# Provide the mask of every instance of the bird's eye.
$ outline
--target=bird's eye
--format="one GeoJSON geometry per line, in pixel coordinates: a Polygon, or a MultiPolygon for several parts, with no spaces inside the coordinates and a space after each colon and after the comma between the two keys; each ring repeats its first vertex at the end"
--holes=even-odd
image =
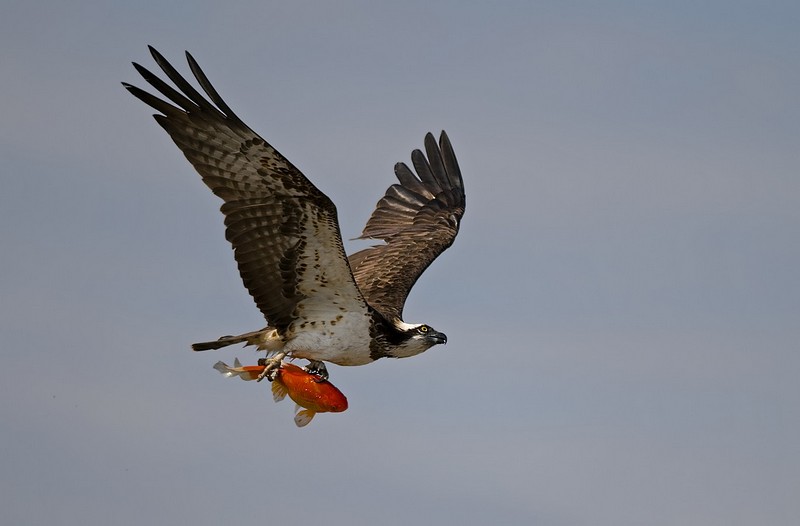
{"type": "Polygon", "coordinates": [[[428,327],[425,325],[423,325],[418,328],[419,332],[424,333],[425,333],[428,331],[428,327]]]}

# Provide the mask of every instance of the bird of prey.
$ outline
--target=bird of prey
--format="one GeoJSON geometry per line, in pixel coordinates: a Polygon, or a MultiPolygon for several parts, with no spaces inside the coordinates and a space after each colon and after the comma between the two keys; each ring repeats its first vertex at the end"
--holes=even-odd
{"type": "Polygon", "coordinates": [[[407,323],[402,320],[404,301],[420,275],[455,240],[465,208],[465,194],[461,173],[449,139],[443,130],[438,141],[428,132],[424,141],[426,154],[414,149],[411,158],[416,174],[404,163],[396,163],[394,170],[399,183],[391,185],[378,202],[359,239],[376,239],[384,242],[346,256],[334,204],[289,161],[247,125],[224,102],[192,56],[186,52],[189,67],[205,96],[192,86],[162,55],[150,46],[151,55],[174,87],[137,63],[132,65],[163,99],[125,82],[123,86],[133,95],[159,112],[154,116],[197,171],[204,182],[223,202],[227,239],[232,245],[240,276],[268,324],[264,329],[192,345],[196,352],[241,343],[269,352],[264,378],[287,357],[307,359],[311,370],[327,377],[324,361],[347,366],[364,365],[384,357],[412,357],[448,340],[445,335],[426,324],[407,323]]]}

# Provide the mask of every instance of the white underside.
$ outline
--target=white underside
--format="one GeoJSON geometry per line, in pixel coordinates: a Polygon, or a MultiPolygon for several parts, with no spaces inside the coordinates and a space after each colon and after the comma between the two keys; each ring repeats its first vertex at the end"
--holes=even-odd
{"type": "Polygon", "coordinates": [[[369,329],[370,321],[367,315],[359,313],[343,313],[340,319],[333,322],[318,322],[313,325],[307,324],[303,327],[299,324],[288,329],[286,340],[279,337],[276,331],[266,332],[258,348],[273,352],[285,352],[291,357],[330,362],[339,365],[351,366],[364,365],[374,361],[370,356],[370,338],[369,329]]]}

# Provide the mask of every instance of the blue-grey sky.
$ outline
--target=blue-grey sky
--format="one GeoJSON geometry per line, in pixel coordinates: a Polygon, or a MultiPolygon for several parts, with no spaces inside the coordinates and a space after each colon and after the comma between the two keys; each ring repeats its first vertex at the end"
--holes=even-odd
{"type": "Polygon", "coordinates": [[[800,7],[796,2],[724,1],[698,2],[280,2],[8,2],[0,19],[0,152],[3,162],[0,201],[0,328],[4,373],[0,388],[0,513],[4,525],[260,524],[371,524],[703,525],[800,524],[800,120],[800,7]],[[450,342],[418,357],[355,368],[331,367],[332,380],[349,397],[350,409],[295,429],[290,402],[273,403],[267,386],[225,379],[210,367],[217,359],[255,361],[249,348],[193,355],[189,343],[259,328],[264,323],[239,279],[214,197],[151,116],[152,111],[125,91],[119,81],[143,85],[129,62],[152,66],[146,45],[152,44],[186,73],[183,50],[190,49],[227,102],[337,203],[344,237],[357,236],[378,198],[393,180],[392,166],[421,145],[425,132],[447,129],[463,170],[469,203],[459,239],[419,280],[404,311],[408,322],[427,322],[447,333],[450,342]]]}

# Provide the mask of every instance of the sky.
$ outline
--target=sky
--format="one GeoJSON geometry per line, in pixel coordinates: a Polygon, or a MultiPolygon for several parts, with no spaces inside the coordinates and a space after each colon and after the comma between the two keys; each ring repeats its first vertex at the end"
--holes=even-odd
{"type": "Polygon", "coordinates": [[[0,329],[4,377],[0,385],[0,514],[5,525],[290,524],[324,521],[333,525],[484,524],[588,525],[792,525],[800,523],[800,242],[800,6],[796,2],[726,1],[358,2],[26,2],[11,0],[0,18],[0,178],[0,329]],[[119,82],[145,86],[129,62],[156,70],[146,45],[151,44],[188,75],[183,52],[189,49],[230,106],[335,201],[349,250],[393,176],[392,166],[421,146],[425,132],[447,130],[463,172],[468,203],[459,238],[421,277],[405,306],[405,321],[429,324],[448,335],[448,342],[412,359],[384,360],[362,367],[330,367],[331,380],[349,397],[347,412],[319,415],[306,429],[293,426],[291,402],[273,403],[267,386],[225,379],[211,368],[217,360],[255,362],[258,354],[242,347],[195,355],[189,344],[260,328],[265,323],[240,281],[214,197],[141,102],[128,95],[119,82]]]}

